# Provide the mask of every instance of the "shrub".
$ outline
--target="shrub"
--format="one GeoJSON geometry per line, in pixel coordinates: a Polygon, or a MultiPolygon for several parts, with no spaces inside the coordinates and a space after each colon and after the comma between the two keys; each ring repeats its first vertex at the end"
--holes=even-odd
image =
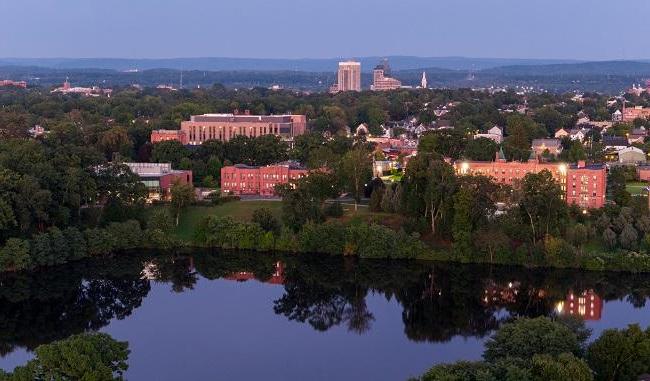
{"type": "Polygon", "coordinates": [[[84,232],[87,242],[87,247],[89,256],[98,256],[110,254],[116,246],[115,238],[110,233],[103,229],[96,228],[92,229],[89,229],[84,232]]]}
{"type": "Polygon", "coordinates": [[[281,223],[271,211],[270,209],[266,208],[259,208],[254,210],[252,218],[252,222],[258,224],[264,231],[272,233],[276,235],[279,234],[281,227],[281,223]]]}
{"type": "Polygon", "coordinates": [[[9,238],[5,243],[4,247],[0,248],[0,271],[17,271],[26,269],[31,267],[32,263],[30,255],[30,249],[28,241],[16,238],[9,238]]]}
{"type": "Polygon", "coordinates": [[[86,241],[83,234],[76,228],[72,227],[67,227],[63,233],[69,249],[69,254],[68,256],[70,260],[77,260],[83,258],[87,256],[87,248],[86,241]]]}
{"type": "Polygon", "coordinates": [[[129,220],[124,222],[114,222],[109,225],[106,230],[114,239],[115,244],[114,247],[115,250],[127,250],[136,248],[141,246],[142,242],[142,231],[139,222],[134,220],[129,220]]]}
{"type": "Polygon", "coordinates": [[[343,216],[344,214],[344,210],[341,203],[337,201],[338,202],[333,202],[325,204],[324,209],[324,215],[327,217],[338,218],[343,216]]]}
{"type": "Polygon", "coordinates": [[[295,236],[291,230],[287,228],[282,228],[279,237],[275,241],[275,249],[280,251],[291,252],[295,252],[299,251],[299,245],[295,236]]]}
{"type": "Polygon", "coordinates": [[[317,253],[338,254],[343,254],[347,240],[347,230],[344,225],[337,221],[331,221],[321,224],[307,223],[300,232],[298,236],[298,240],[301,251],[317,253]]]}
{"type": "Polygon", "coordinates": [[[381,206],[384,193],[384,188],[379,187],[377,188],[376,188],[372,191],[369,203],[370,210],[373,212],[379,212],[383,211],[381,206]]]}

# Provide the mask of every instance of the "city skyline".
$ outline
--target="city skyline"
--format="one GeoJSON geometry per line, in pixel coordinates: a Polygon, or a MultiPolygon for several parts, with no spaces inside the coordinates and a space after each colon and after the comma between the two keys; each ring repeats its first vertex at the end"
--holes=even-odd
{"type": "MultiPolygon", "coordinates": [[[[422,0],[404,0],[396,15],[394,3],[389,0],[344,2],[340,0],[314,2],[306,6],[299,0],[287,0],[271,3],[261,0],[214,3],[204,0],[156,2],[152,0],[106,2],[73,0],[63,3],[53,0],[10,0],[0,3],[0,14],[7,15],[0,26],[0,34],[9,38],[0,39],[0,56],[45,58],[58,57],[83,58],[105,57],[134,58],[207,57],[264,58],[351,58],[369,56],[403,55],[425,57],[467,57],[545,59],[606,60],[649,59],[650,42],[639,37],[650,33],[650,26],[631,17],[610,17],[612,4],[600,0],[591,2],[587,8],[579,0],[522,3],[514,0],[491,2],[469,0],[441,3],[422,0]],[[271,25],[261,34],[258,28],[247,28],[252,25],[271,25]],[[593,20],[607,20],[606,26],[596,25],[593,20]],[[24,28],[25,19],[38,27],[24,28]]],[[[649,14],[650,3],[633,0],[621,0],[616,6],[629,15],[649,14]]]]}

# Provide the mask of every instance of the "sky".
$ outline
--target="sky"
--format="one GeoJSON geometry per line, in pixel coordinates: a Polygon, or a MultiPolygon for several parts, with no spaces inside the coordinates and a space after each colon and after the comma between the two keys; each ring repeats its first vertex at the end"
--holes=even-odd
{"type": "Polygon", "coordinates": [[[595,60],[650,58],[650,23],[646,22],[650,11],[650,1],[643,0],[320,0],[0,0],[0,57],[41,58],[49,57],[84,58],[108,57],[120,58],[227,57],[263,58],[320,58],[406,55],[426,57],[545,58],[595,60]]]}

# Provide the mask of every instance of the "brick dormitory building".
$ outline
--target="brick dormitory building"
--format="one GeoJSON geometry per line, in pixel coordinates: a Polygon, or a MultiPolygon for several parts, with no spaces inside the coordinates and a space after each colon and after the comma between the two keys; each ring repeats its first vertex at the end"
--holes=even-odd
{"type": "Polygon", "coordinates": [[[527,173],[538,173],[547,169],[559,183],[564,193],[564,198],[567,203],[577,205],[583,209],[600,208],[605,205],[606,191],[606,181],[607,175],[605,166],[601,164],[587,165],[583,160],[576,164],[556,163],[542,163],[537,159],[533,159],[526,162],[506,161],[502,152],[496,154],[496,160],[491,162],[483,161],[457,161],[454,165],[457,174],[479,174],[491,177],[498,183],[510,185],[519,180],[523,179],[527,173]]]}
{"type": "Polygon", "coordinates": [[[190,120],[181,122],[180,130],[153,130],[151,136],[151,142],[155,143],[170,140],[176,140],[185,145],[199,145],[208,140],[217,140],[225,142],[237,136],[259,137],[265,135],[275,135],[290,142],[294,137],[304,133],[307,124],[305,115],[252,115],[246,110],[242,115],[237,112],[230,114],[208,114],[191,116],[190,120]]]}
{"type": "Polygon", "coordinates": [[[261,167],[239,164],[232,166],[223,167],[221,170],[221,190],[223,194],[246,195],[273,196],[275,193],[275,185],[282,184],[298,179],[307,175],[308,170],[295,161],[287,161],[280,163],[261,167]]]}

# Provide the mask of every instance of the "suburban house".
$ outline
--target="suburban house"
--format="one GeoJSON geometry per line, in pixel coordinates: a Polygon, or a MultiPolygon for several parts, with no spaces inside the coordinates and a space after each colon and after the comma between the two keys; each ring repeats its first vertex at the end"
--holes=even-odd
{"type": "Polygon", "coordinates": [[[618,159],[619,163],[627,164],[631,164],[646,163],[646,156],[644,152],[640,149],[636,147],[627,147],[617,151],[618,159]]]}
{"type": "Polygon", "coordinates": [[[647,131],[645,127],[642,126],[638,128],[634,128],[627,136],[628,140],[628,144],[632,144],[637,143],[643,144],[645,142],[645,138],[648,136],[647,131]]]}
{"type": "Polygon", "coordinates": [[[564,129],[565,128],[561,128],[555,132],[554,137],[557,139],[562,139],[569,136],[569,132],[564,129]]]}
{"type": "Polygon", "coordinates": [[[503,140],[503,133],[502,129],[498,126],[495,125],[485,133],[477,134],[474,135],[474,139],[482,138],[486,138],[492,140],[496,143],[501,144],[503,140]]]}
{"type": "Polygon", "coordinates": [[[570,130],[569,132],[569,136],[572,141],[576,141],[583,142],[586,138],[591,129],[583,127],[579,127],[581,128],[575,128],[570,130]]]}
{"type": "Polygon", "coordinates": [[[602,142],[606,150],[612,150],[617,151],[621,149],[625,148],[629,146],[628,141],[626,137],[618,136],[606,135],[602,137],[602,142]]]}

